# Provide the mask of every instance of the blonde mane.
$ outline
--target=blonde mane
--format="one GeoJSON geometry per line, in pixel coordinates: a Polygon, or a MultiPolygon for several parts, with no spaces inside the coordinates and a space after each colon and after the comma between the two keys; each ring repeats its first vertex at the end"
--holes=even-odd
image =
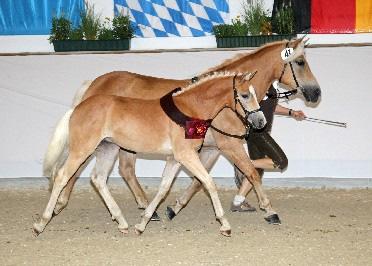
{"type": "Polygon", "coordinates": [[[177,96],[186,92],[204,83],[213,79],[228,77],[232,77],[236,75],[239,76],[243,75],[245,73],[238,73],[225,71],[221,71],[219,72],[214,72],[210,74],[202,76],[199,80],[184,87],[179,91],[174,93],[173,96],[177,96]]]}
{"type": "Polygon", "coordinates": [[[201,74],[202,75],[212,72],[216,71],[219,69],[223,68],[236,62],[246,57],[250,56],[254,56],[259,53],[264,49],[268,49],[267,48],[288,42],[288,40],[284,40],[282,41],[272,42],[264,45],[255,50],[251,52],[244,53],[240,53],[231,58],[227,59],[220,64],[211,68],[207,69],[206,71],[201,74]]]}

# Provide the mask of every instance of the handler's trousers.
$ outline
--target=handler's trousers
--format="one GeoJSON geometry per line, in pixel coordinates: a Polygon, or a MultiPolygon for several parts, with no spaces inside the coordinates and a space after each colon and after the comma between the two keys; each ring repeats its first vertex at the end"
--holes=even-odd
{"type": "MultiPolygon", "coordinates": [[[[259,132],[251,130],[247,139],[248,150],[251,160],[261,159],[267,157],[271,158],[274,163],[275,167],[281,170],[285,169],[288,164],[288,160],[284,152],[267,131],[263,131],[259,132]]],[[[234,166],[235,176],[235,183],[239,189],[245,177],[238,167],[234,166]]],[[[258,171],[261,177],[263,176],[264,169],[257,168],[256,170],[258,171]]]]}

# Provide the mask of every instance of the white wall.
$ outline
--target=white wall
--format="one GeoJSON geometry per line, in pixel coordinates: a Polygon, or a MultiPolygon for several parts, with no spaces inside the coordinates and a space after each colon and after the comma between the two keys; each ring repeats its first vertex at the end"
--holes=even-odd
{"type": "MultiPolygon", "coordinates": [[[[109,54],[95,55],[43,55],[21,56],[0,56],[0,122],[1,126],[0,151],[0,177],[18,177],[41,176],[42,160],[50,136],[57,121],[68,109],[74,94],[84,80],[91,79],[113,70],[127,70],[156,76],[176,78],[189,78],[211,66],[215,65],[239,52],[237,51],[210,51],[208,52],[182,52],[109,54]]],[[[372,47],[343,47],[307,49],[308,60],[323,90],[322,102],[316,107],[306,106],[300,98],[289,102],[290,107],[303,109],[308,116],[345,122],[349,124],[346,129],[302,121],[298,122],[284,117],[276,117],[273,130],[273,136],[285,151],[289,159],[289,168],[283,173],[268,173],[265,177],[372,177],[372,146],[370,140],[372,129],[369,117],[372,113],[372,92],[370,88],[372,83],[370,64],[372,60],[372,47]]],[[[150,161],[141,160],[137,165],[138,176],[160,176],[164,165],[163,161],[154,160],[150,161]]],[[[233,176],[232,166],[222,157],[212,171],[212,176],[225,177],[233,176]]],[[[117,175],[116,169],[112,175],[117,175]]],[[[83,175],[89,175],[87,170],[83,175]]]]}

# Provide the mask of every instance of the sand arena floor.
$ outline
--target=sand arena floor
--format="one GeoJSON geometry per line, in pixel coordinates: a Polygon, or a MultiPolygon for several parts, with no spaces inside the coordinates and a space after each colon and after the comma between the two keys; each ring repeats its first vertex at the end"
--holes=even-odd
{"type": "MultiPolygon", "coordinates": [[[[201,191],[172,222],[166,219],[164,212],[167,205],[173,203],[180,190],[172,191],[166,200],[158,209],[162,222],[150,222],[145,232],[140,236],[135,235],[133,225],[140,221],[141,210],[138,210],[130,193],[124,186],[111,188],[114,197],[119,204],[131,227],[128,235],[121,235],[98,195],[92,188],[77,188],[73,193],[68,207],[51,221],[44,232],[37,237],[33,236],[31,229],[33,222],[44,209],[50,194],[46,188],[0,188],[0,249],[1,265],[187,265],[372,265],[372,193],[370,189],[335,190],[329,189],[269,189],[267,192],[282,220],[282,225],[278,226],[269,225],[263,220],[264,214],[260,211],[253,213],[230,213],[229,207],[235,191],[231,190],[220,190],[220,197],[233,230],[230,239],[219,234],[219,223],[215,220],[213,210],[208,196],[201,191]]],[[[252,194],[249,199],[257,206],[256,198],[252,194]]],[[[155,190],[147,189],[152,197],[155,190]]]]}

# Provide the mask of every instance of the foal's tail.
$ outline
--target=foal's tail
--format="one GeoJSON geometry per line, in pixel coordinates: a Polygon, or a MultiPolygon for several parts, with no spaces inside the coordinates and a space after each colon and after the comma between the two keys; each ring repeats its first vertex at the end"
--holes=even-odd
{"type": "Polygon", "coordinates": [[[84,81],[82,85],[76,93],[73,100],[72,106],[73,108],[77,106],[81,101],[83,97],[83,96],[92,83],[93,81],[89,80],[91,81],[86,80],[88,81],[84,81]]]}
{"type": "Polygon", "coordinates": [[[55,129],[52,137],[47,148],[43,163],[43,175],[49,178],[50,188],[53,186],[54,178],[58,171],[62,166],[67,157],[68,153],[68,149],[69,123],[70,117],[75,107],[80,103],[82,99],[84,94],[92,83],[92,81],[84,81],[80,89],[76,93],[74,97],[72,105],[72,109],[66,112],[64,116],[59,121],[55,129]]]}
{"type": "Polygon", "coordinates": [[[62,118],[58,123],[53,135],[50,141],[44,158],[43,165],[43,172],[44,176],[48,177],[51,185],[53,186],[54,178],[58,171],[62,166],[66,159],[68,155],[68,149],[69,127],[69,121],[72,113],[74,109],[73,108],[68,111],[65,114],[62,118]]]}

